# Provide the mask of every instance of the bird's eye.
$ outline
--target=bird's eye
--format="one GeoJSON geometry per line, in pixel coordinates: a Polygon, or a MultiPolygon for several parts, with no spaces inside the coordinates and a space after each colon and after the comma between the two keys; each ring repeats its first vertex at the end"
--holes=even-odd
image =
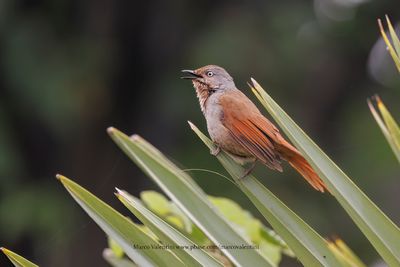
{"type": "Polygon", "coordinates": [[[209,71],[205,74],[209,77],[211,77],[215,74],[211,71],[209,71]]]}

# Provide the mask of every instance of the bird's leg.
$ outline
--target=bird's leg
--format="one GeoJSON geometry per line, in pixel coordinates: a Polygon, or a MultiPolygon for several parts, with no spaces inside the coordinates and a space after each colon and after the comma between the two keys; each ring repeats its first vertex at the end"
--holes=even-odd
{"type": "Polygon", "coordinates": [[[250,175],[251,171],[252,172],[256,165],[257,160],[254,160],[251,164],[245,171],[241,177],[238,179],[243,179],[249,175],[250,175]]]}
{"type": "Polygon", "coordinates": [[[215,147],[210,150],[210,154],[214,156],[217,156],[221,151],[221,149],[219,145],[215,144],[217,146],[215,147]]]}

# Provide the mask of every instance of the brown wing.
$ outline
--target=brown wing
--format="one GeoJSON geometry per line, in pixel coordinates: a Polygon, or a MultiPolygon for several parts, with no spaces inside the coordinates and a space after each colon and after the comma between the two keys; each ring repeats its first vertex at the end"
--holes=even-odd
{"type": "Polygon", "coordinates": [[[278,141],[277,135],[280,135],[278,129],[267,119],[261,114],[257,108],[243,93],[238,90],[227,92],[227,93],[220,97],[219,101],[223,109],[223,114],[222,123],[230,132],[236,141],[244,147],[255,157],[269,167],[282,172],[280,153],[276,151],[274,143],[278,141]]]}
{"type": "Polygon", "coordinates": [[[240,91],[233,91],[220,96],[220,103],[223,108],[223,112],[224,116],[222,120],[223,125],[228,129],[236,141],[244,147],[254,156],[260,161],[271,168],[282,171],[280,159],[282,158],[286,160],[317,190],[323,192],[327,189],[325,184],[297,149],[285,140],[274,125],[260,113],[256,106],[240,91]]]}

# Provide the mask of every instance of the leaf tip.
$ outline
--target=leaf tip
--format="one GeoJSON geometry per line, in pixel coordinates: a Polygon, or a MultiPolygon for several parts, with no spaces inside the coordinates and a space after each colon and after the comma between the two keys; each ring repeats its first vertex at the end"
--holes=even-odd
{"type": "Polygon", "coordinates": [[[113,127],[109,127],[107,128],[107,132],[109,135],[113,135],[114,134],[116,129],[113,127]]]}
{"type": "Polygon", "coordinates": [[[0,251],[2,251],[6,256],[10,256],[9,255],[11,251],[7,249],[4,247],[0,247],[0,251]]]}
{"type": "Polygon", "coordinates": [[[381,99],[379,95],[376,94],[372,97],[370,98],[377,103],[375,104],[377,105],[379,109],[383,109],[381,108],[384,107],[383,101],[381,99]]]}
{"type": "Polygon", "coordinates": [[[378,17],[377,22],[379,26],[379,28],[383,30],[383,27],[382,22],[380,18],[379,19],[378,17]]]}
{"type": "Polygon", "coordinates": [[[123,193],[124,192],[116,188],[117,192],[114,192],[115,197],[116,196],[118,200],[122,201],[124,198],[123,193]]]}
{"type": "Polygon", "coordinates": [[[187,121],[191,129],[194,130],[198,128],[190,121],[187,121]]]}
{"type": "Polygon", "coordinates": [[[64,176],[60,174],[57,174],[55,175],[56,179],[57,179],[62,182],[65,177],[66,176],[64,176]]]}
{"type": "Polygon", "coordinates": [[[104,249],[102,254],[104,258],[109,259],[107,258],[112,258],[114,254],[110,248],[106,248],[104,249]]]}
{"type": "Polygon", "coordinates": [[[388,14],[385,14],[385,17],[388,24],[390,24],[390,20],[388,14]]]}

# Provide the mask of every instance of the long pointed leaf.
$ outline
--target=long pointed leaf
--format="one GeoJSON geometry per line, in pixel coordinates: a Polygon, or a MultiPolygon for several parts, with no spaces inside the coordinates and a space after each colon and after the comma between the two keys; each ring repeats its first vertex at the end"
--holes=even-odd
{"type": "Polygon", "coordinates": [[[400,54],[400,42],[394,29],[392,25],[388,16],[387,15],[385,16],[386,20],[389,30],[390,34],[393,44],[394,47],[397,55],[398,57],[400,54]]]}
{"type": "MultiPolygon", "coordinates": [[[[260,183],[251,175],[244,178],[240,178],[245,171],[242,167],[233,161],[225,152],[221,151],[217,156],[217,158],[234,179],[238,186],[243,191],[272,226],[277,233],[283,238],[288,245],[303,264],[305,266],[342,266],[328,247],[328,243],[306,223],[282,202],[271,192],[260,183]]],[[[194,131],[207,146],[212,149],[214,145],[197,127],[190,123],[191,127],[194,131]]]]}
{"type": "Polygon", "coordinates": [[[76,183],[61,175],[57,175],[57,177],[75,200],[85,211],[99,226],[104,232],[118,243],[123,249],[129,258],[141,266],[185,266],[177,257],[168,250],[164,250],[152,249],[152,247],[158,247],[160,244],[155,240],[145,233],[137,226],[128,219],[119,213],[85,189],[76,183]]]}
{"type": "Polygon", "coordinates": [[[222,252],[237,266],[272,266],[272,264],[264,258],[254,249],[239,249],[229,246],[249,246],[250,244],[238,233],[234,229],[222,216],[210,202],[207,198],[206,194],[193,182],[189,175],[178,168],[166,159],[160,159],[161,153],[137,135],[131,138],[113,128],[109,128],[108,132],[112,138],[121,149],[150,177],[157,183],[160,187],[182,210],[216,245],[220,247],[222,252]]]}
{"type": "Polygon", "coordinates": [[[375,98],[377,102],[379,113],[369,99],[367,102],[370,110],[377,123],[389,144],[396,157],[400,162],[400,129],[399,127],[379,97],[376,96],[375,98]]]}
{"type": "Polygon", "coordinates": [[[347,264],[351,267],[367,267],[351,249],[345,244],[343,240],[335,238],[333,241],[329,242],[329,246],[332,251],[346,264],[347,264]]]}
{"type": "Polygon", "coordinates": [[[16,267],[37,267],[39,266],[35,264],[19,255],[7,249],[2,247],[0,249],[9,259],[16,267]]]}
{"type": "Polygon", "coordinates": [[[378,23],[380,30],[382,36],[384,41],[387,46],[389,52],[396,66],[398,71],[400,72],[400,60],[398,55],[396,52],[387,36],[381,21],[382,20],[378,19],[378,23]]]}
{"type": "Polygon", "coordinates": [[[254,86],[252,88],[257,97],[290,139],[301,152],[326,184],[330,191],[382,257],[391,266],[400,266],[400,230],[350,179],[305,133],[262,88],[253,78],[252,80],[254,86]]]}
{"type": "Polygon", "coordinates": [[[389,133],[391,137],[392,143],[393,141],[393,146],[392,148],[394,152],[400,161],[400,129],[398,125],[388,110],[379,97],[377,99],[378,110],[379,109],[386,126],[389,133]]]}
{"type": "Polygon", "coordinates": [[[221,267],[223,266],[205,251],[199,248],[196,248],[196,244],[194,243],[178,231],[145,207],[140,200],[130,195],[124,191],[118,190],[117,196],[120,201],[145,225],[162,241],[163,245],[168,245],[175,246],[174,252],[186,265],[193,266],[210,266],[221,267]]]}

